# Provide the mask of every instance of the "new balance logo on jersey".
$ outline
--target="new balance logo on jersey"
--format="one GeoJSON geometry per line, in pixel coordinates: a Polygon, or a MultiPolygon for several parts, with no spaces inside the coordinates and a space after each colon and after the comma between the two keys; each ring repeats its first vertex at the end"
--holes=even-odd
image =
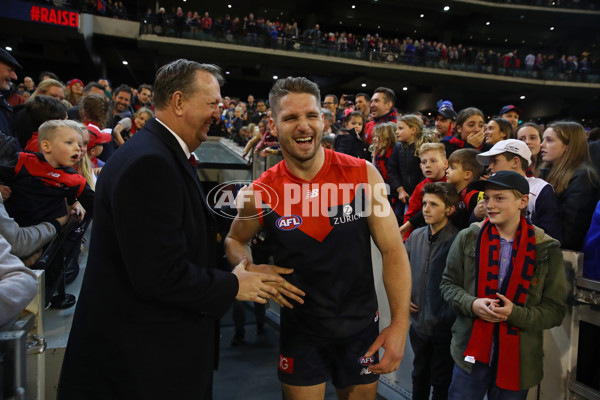
{"type": "Polygon", "coordinates": [[[315,198],[319,196],[319,190],[317,187],[316,189],[308,190],[306,194],[306,199],[315,198]]]}
{"type": "Polygon", "coordinates": [[[292,215],[288,216],[283,216],[279,218],[276,222],[276,225],[278,229],[286,231],[295,229],[299,227],[302,223],[302,218],[296,215],[292,215]]]}
{"type": "Polygon", "coordinates": [[[362,371],[361,369],[360,375],[368,375],[373,373],[367,368],[362,368],[362,371]]]}

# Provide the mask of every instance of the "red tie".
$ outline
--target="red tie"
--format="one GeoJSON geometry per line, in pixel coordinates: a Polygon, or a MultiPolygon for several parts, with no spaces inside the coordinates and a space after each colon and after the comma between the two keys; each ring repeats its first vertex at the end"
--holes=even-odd
{"type": "Polygon", "coordinates": [[[192,153],[189,158],[189,162],[192,167],[195,170],[197,166],[197,161],[194,155],[192,153]]]}

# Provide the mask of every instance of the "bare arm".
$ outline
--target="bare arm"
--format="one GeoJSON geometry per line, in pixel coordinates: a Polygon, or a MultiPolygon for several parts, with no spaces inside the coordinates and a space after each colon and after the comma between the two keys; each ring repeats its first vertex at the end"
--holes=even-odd
{"type": "MultiPolygon", "coordinates": [[[[261,230],[261,225],[257,216],[257,209],[255,205],[255,200],[252,187],[248,187],[241,190],[237,197],[236,202],[238,213],[232,224],[229,232],[225,240],[225,248],[228,261],[234,266],[240,263],[245,259],[249,260],[245,270],[273,275],[290,274],[294,270],[265,264],[257,265],[252,262],[252,256],[249,241],[261,230]]],[[[278,282],[274,285],[278,292],[272,299],[283,307],[293,308],[292,304],[284,297],[291,298],[300,303],[304,303],[300,296],[305,296],[303,292],[285,280],[278,282]]]]}
{"type": "Polygon", "coordinates": [[[411,275],[408,257],[399,232],[398,224],[387,198],[384,181],[373,165],[368,162],[368,179],[372,190],[371,207],[371,212],[368,218],[369,228],[374,241],[382,255],[383,263],[383,278],[391,313],[391,324],[383,330],[369,349],[366,356],[374,354],[381,346],[386,350],[384,355],[378,364],[368,367],[372,372],[380,374],[388,373],[397,369],[403,357],[405,345],[409,324],[409,313],[411,286],[411,275]]]}
{"type": "Polygon", "coordinates": [[[117,125],[112,131],[113,137],[114,137],[118,147],[124,144],[124,140],[122,137],[121,133],[123,129],[124,129],[122,125],[118,124],[117,125]]]}

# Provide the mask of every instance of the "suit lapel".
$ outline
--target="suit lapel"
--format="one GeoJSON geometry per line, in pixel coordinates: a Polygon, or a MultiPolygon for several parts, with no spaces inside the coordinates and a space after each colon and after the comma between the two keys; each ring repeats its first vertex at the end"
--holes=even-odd
{"type": "Polygon", "coordinates": [[[194,187],[197,189],[204,205],[205,210],[210,219],[214,220],[214,216],[208,203],[203,189],[198,177],[197,172],[190,164],[188,159],[185,156],[185,154],[179,143],[165,127],[155,119],[150,119],[144,128],[148,125],[148,130],[156,135],[170,150],[183,173],[187,174],[194,183],[194,187]]]}

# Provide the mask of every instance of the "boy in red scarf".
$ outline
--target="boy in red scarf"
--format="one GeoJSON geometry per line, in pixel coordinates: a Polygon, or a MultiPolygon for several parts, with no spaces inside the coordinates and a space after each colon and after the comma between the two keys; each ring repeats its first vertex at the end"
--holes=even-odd
{"type": "Polygon", "coordinates": [[[523,215],[528,203],[529,186],[526,178],[513,171],[499,171],[484,181],[473,182],[471,189],[483,191],[487,217],[483,223],[474,224],[459,233],[450,250],[440,288],[444,298],[458,314],[454,324],[451,351],[455,364],[448,399],[483,399],[487,393],[489,399],[508,400],[526,399],[529,388],[538,384],[543,376],[543,331],[561,323],[566,311],[566,281],[563,265],[563,258],[557,241],[527,222],[523,215]]]}

